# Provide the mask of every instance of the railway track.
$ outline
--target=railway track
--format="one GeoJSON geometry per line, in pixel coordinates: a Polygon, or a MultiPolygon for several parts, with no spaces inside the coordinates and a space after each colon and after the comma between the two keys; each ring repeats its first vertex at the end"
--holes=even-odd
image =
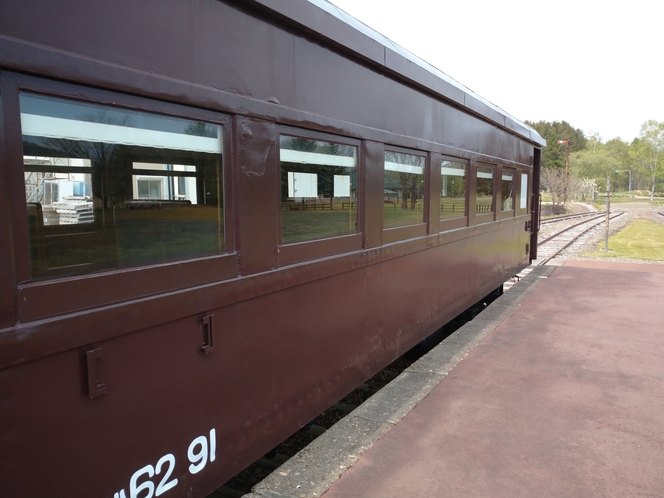
{"type": "Polygon", "coordinates": [[[581,213],[569,215],[551,217],[540,221],[540,225],[551,225],[569,221],[573,220],[589,218],[599,216],[604,216],[604,212],[588,212],[586,213],[581,213]]]}
{"type": "MultiPolygon", "coordinates": [[[[532,267],[545,265],[565,251],[580,246],[597,230],[604,226],[606,218],[606,212],[599,213],[586,213],[579,215],[573,215],[542,220],[541,225],[545,225],[550,228],[538,242],[538,259],[529,267],[523,270],[504,284],[505,292],[532,270],[532,267]]],[[[615,212],[610,214],[610,222],[622,216],[625,212],[615,212]]]]}
{"type": "MultiPolygon", "coordinates": [[[[562,225],[557,231],[538,242],[538,256],[537,265],[544,265],[567,249],[573,246],[582,244],[587,238],[591,234],[597,229],[604,225],[606,218],[606,213],[600,213],[577,222],[576,219],[572,220],[562,220],[562,225]]],[[[610,221],[618,218],[625,214],[622,212],[610,213],[610,221]]]]}

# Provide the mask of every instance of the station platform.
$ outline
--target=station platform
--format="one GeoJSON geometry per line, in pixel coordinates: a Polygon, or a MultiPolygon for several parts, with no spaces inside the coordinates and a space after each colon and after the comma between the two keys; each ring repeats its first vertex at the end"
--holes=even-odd
{"type": "Polygon", "coordinates": [[[561,266],[535,267],[525,278],[382,390],[256,487],[250,497],[392,498],[397,497],[590,497],[664,496],[664,265],[568,261],[561,266]]]}

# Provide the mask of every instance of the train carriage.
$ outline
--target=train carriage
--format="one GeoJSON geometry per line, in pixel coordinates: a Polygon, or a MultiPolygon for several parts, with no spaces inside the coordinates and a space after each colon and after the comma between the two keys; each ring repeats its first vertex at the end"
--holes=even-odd
{"type": "Polygon", "coordinates": [[[403,353],[529,264],[535,256],[540,157],[544,141],[535,131],[323,0],[80,1],[2,1],[0,21],[0,276],[0,481],[6,496],[102,496],[106,497],[205,496],[403,353]]]}

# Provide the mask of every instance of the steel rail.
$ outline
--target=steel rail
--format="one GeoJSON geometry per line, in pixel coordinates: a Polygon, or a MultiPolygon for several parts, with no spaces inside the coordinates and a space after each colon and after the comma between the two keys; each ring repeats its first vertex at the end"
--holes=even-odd
{"type": "MultiPolygon", "coordinates": [[[[579,239],[580,237],[599,225],[602,222],[594,224],[574,237],[566,244],[557,250],[553,255],[549,256],[538,263],[538,267],[544,265],[554,258],[564,250],[566,249],[579,239]]],[[[543,244],[552,239],[558,236],[572,228],[579,226],[584,223],[580,223],[562,231],[551,237],[541,242],[543,244]]],[[[619,212],[611,215],[609,219],[610,221],[618,218],[624,214],[624,212],[619,212]]],[[[586,224],[589,221],[593,221],[595,218],[588,220],[586,220],[586,224]]],[[[538,247],[541,245],[538,243],[538,247]]]]}
{"type": "Polygon", "coordinates": [[[559,232],[557,232],[545,239],[538,242],[538,247],[549,241],[554,238],[576,227],[599,218],[605,218],[605,213],[600,214],[595,214],[594,217],[587,219],[564,229],[559,232]]]}
{"type": "Polygon", "coordinates": [[[605,211],[599,211],[597,212],[579,213],[575,214],[559,216],[549,218],[540,220],[540,224],[550,224],[571,219],[578,218],[582,218],[594,216],[600,214],[605,215],[605,211]]]}

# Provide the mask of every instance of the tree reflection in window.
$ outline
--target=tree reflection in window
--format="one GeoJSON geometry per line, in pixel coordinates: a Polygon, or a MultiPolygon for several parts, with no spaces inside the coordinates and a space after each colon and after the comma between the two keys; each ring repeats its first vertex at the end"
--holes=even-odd
{"type": "Polygon", "coordinates": [[[282,135],[280,141],[281,185],[281,243],[286,244],[314,240],[357,233],[357,147],[333,142],[282,135]]]}
{"type": "Polygon", "coordinates": [[[440,220],[463,217],[467,216],[466,207],[466,164],[461,162],[443,160],[441,164],[441,193],[440,220]]]}
{"type": "Polygon", "coordinates": [[[493,167],[489,166],[477,166],[476,207],[477,214],[493,212],[493,167]]]}
{"type": "Polygon", "coordinates": [[[503,169],[502,173],[501,184],[501,212],[513,211],[514,207],[514,170],[503,169]]]}
{"type": "Polygon", "coordinates": [[[424,222],[425,191],[425,177],[424,173],[425,157],[417,155],[386,151],[385,156],[384,189],[384,207],[383,228],[389,228],[412,225],[424,222]]]}
{"type": "Polygon", "coordinates": [[[27,202],[33,279],[85,274],[103,270],[144,265],[218,254],[224,251],[221,161],[221,128],[217,125],[88,103],[23,93],[20,97],[27,202]]]}

